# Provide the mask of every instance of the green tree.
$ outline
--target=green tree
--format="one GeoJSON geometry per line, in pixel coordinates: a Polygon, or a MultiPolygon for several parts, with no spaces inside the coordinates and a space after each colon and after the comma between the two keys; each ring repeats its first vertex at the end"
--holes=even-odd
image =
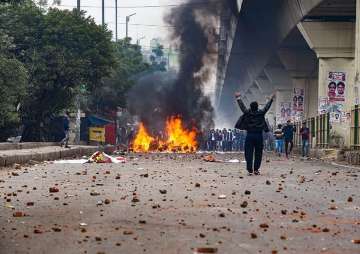
{"type": "Polygon", "coordinates": [[[8,136],[16,134],[16,130],[19,126],[20,120],[18,112],[18,106],[22,99],[25,93],[25,89],[27,78],[27,73],[24,65],[13,57],[8,51],[13,47],[12,39],[0,30],[0,141],[4,141],[8,136]]]}
{"type": "Polygon", "coordinates": [[[143,73],[149,69],[149,65],[145,62],[139,45],[131,44],[131,39],[128,38],[114,43],[116,63],[117,61],[116,68],[113,68],[111,76],[104,78],[101,86],[94,90],[90,96],[89,105],[90,112],[91,111],[98,114],[113,112],[119,107],[126,107],[126,93],[134,84],[137,78],[143,73]]]}
{"type": "Polygon", "coordinates": [[[72,106],[75,96],[83,84],[89,92],[97,90],[103,78],[109,75],[115,63],[113,48],[111,41],[112,33],[105,28],[96,24],[92,18],[86,17],[83,12],[53,9],[49,9],[46,13],[29,1],[19,6],[5,6],[0,11],[0,28],[4,29],[14,40],[15,47],[13,51],[19,61],[25,65],[29,74],[29,83],[27,89],[27,94],[22,107],[22,115],[25,126],[23,141],[41,141],[47,139],[46,128],[54,115],[58,114],[65,109],[72,106]]]}

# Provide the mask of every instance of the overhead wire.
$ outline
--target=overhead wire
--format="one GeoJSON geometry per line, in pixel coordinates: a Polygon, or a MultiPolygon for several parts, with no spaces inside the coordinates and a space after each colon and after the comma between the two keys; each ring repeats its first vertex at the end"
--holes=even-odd
{"type": "MultiPolygon", "coordinates": [[[[213,0],[205,0],[207,1],[202,1],[191,3],[168,4],[162,5],[144,5],[124,6],[118,6],[118,9],[131,9],[150,8],[170,8],[182,6],[188,6],[205,5],[214,2],[213,0]]],[[[81,5],[81,8],[102,8],[102,6],[92,5],[81,5]]],[[[61,7],[76,8],[76,6],[74,5],[63,5],[59,4],[61,5],[52,5],[53,7],[57,7],[57,6],[61,7]]],[[[114,6],[104,6],[105,9],[113,9],[116,7],[114,6]]]]}

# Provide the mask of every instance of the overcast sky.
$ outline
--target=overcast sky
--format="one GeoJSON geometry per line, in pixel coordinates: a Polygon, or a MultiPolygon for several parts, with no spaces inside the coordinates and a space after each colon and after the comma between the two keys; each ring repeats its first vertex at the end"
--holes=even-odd
{"type": "MultiPolygon", "coordinates": [[[[137,15],[132,16],[129,25],[129,36],[132,37],[134,42],[145,35],[145,38],[141,40],[140,44],[148,48],[151,39],[159,37],[165,40],[168,36],[168,29],[169,29],[163,21],[163,17],[171,8],[165,5],[183,3],[187,0],[118,0],[118,34],[119,38],[125,38],[125,22],[126,16],[135,13],[137,15]],[[159,7],[145,7],[148,6],[155,6],[161,6],[159,7]]],[[[101,24],[102,17],[101,12],[101,6],[102,0],[81,0],[82,10],[86,11],[88,15],[94,17],[97,23],[101,24]]],[[[105,21],[113,32],[114,37],[115,35],[115,0],[105,0],[105,21]]],[[[71,9],[76,6],[78,0],[61,0],[61,8],[71,9]]],[[[49,4],[53,2],[49,0],[49,4]]],[[[163,45],[166,47],[169,45],[163,45]]]]}

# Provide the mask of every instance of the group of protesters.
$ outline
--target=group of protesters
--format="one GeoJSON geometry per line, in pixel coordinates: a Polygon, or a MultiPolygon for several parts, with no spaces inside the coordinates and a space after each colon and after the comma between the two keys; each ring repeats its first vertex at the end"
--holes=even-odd
{"type": "Polygon", "coordinates": [[[225,152],[240,151],[244,150],[245,137],[246,137],[245,131],[241,131],[236,129],[229,129],[223,128],[225,129],[211,129],[204,135],[202,147],[203,147],[203,150],[210,151],[220,151],[225,152]]]}
{"type": "MultiPolygon", "coordinates": [[[[235,129],[225,129],[210,129],[207,133],[202,146],[203,150],[208,151],[233,152],[244,151],[246,136],[247,135],[246,131],[235,129]]],[[[289,119],[285,125],[279,124],[273,131],[271,127],[269,127],[269,132],[263,133],[263,149],[266,151],[274,151],[280,157],[283,153],[288,159],[294,147],[293,141],[296,129],[289,119]]],[[[305,122],[300,130],[300,132],[302,143],[302,157],[308,157],[309,153],[309,128],[306,127],[306,123],[305,122]]]]}

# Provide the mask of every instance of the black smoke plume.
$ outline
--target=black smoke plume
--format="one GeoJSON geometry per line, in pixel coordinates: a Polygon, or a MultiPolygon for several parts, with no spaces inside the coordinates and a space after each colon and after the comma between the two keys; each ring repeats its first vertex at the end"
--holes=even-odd
{"type": "Polygon", "coordinates": [[[135,87],[130,91],[128,103],[130,112],[140,117],[140,120],[153,130],[161,130],[165,121],[169,116],[180,115],[188,127],[194,126],[199,129],[205,129],[213,126],[213,121],[214,111],[210,99],[204,95],[204,88],[208,83],[215,69],[217,56],[219,16],[223,8],[229,8],[228,4],[229,0],[188,0],[188,2],[172,9],[164,19],[166,23],[173,27],[171,30],[171,40],[178,46],[180,54],[179,59],[180,67],[177,73],[157,73],[146,76],[139,80],[135,87]]]}

